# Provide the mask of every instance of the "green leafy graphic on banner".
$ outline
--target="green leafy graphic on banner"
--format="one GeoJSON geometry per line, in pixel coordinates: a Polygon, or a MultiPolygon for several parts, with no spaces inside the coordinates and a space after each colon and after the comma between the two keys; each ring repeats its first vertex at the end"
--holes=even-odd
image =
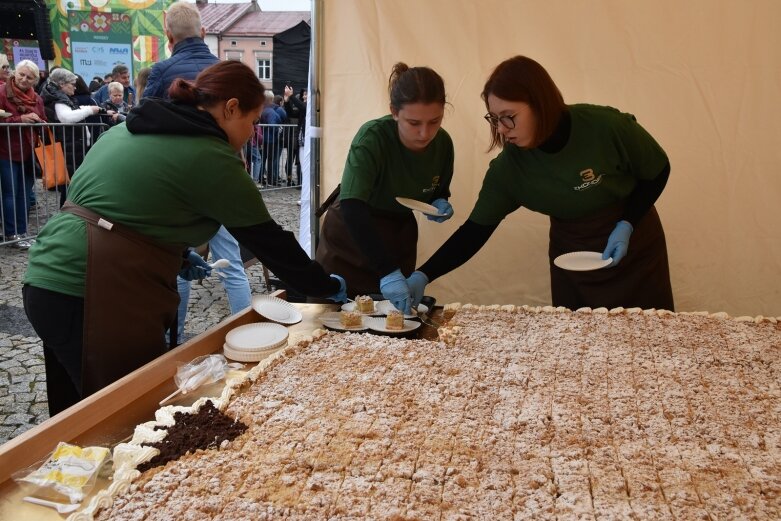
{"type": "Polygon", "coordinates": [[[54,41],[55,58],[52,63],[73,70],[70,36],[71,32],[110,33],[116,36],[129,34],[133,49],[134,61],[132,69],[136,71],[143,67],[149,66],[169,55],[163,24],[163,13],[174,0],[46,0],[54,41]]]}
{"type": "Polygon", "coordinates": [[[131,18],[129,14],[125,13],[112,13],[75,11],[69,11],[70,32],[97,33],[111,33],[114,35],[128,35],[132,34],[131,27],[131,18]]]}
{"type": "Polygon", "coordinates": [[[138,35],[154,35],[159,36],[165,34],[163,23],[163,12],[161,11],[144,10],[135,13],[134,22],[135,24],[134,29],[138,35]]]}

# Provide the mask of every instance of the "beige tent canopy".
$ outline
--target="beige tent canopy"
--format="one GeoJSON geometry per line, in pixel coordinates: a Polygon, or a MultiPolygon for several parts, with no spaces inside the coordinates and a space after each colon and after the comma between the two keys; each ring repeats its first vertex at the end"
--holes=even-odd
{"type": "MultiPolygon", "coordinates": [[[[533,57],[548,69],[569,103],[583,102],[610,105],[631,113],[656,137],[670,157],[672,168],[669,184],[657,204],[666,231],[677,310],[725,311],[734,315],[781,315],[781,34],[781,2],[770,0],[374,0],[316,0],[314,14],[322,17],[317,35],[320,57],[318,86],[321,93],[321,197],[327,196],[339,181],[351,139],[362,122],[388,113],[387,77],[395,61],[434,67],[445,79],[450,104],[443,124],[455,142],[456,160],[452,200],[457,215],[443,225],[420,219],[419,262],[425,261],[470,214],[489,161],[497,152],[487,153],[488,130],[479,93],[490,70],[501,61],[517,53],[533,57]]],[[[542,305],[550,303],[547,249],[548,218],[521,208],[504,221],[486,246],[466,265],[436,281],[427,290],[441,302],[504,303],[542,305]]]]}

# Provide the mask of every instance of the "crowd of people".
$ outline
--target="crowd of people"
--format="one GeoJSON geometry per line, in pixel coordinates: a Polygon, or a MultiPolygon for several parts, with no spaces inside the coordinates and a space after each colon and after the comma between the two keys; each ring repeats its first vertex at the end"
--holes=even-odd
{"type": "MultiPolygon", "coordinates": [[[[0,87],[5,92],[0,99],[0,121],[6,123],[61,123],[65,125],[53,127],[54,140],[62,144],[67,170],[71,176],[76,172],[88,150],[103,131],[125,120],[129,111],[143,96],[165,98],[171,80],[154,76],[149,89],[145,90],[153,68],[141,68],[132,85],[129,69],[125,64],[118,64],[104,77],[95,76],[89,84],[79,75],[60,66],[54,66],[48,71],[40,71],[35,63],[28,60],[20,61],[12,72],[6,55],[0,53],[0,87]],[[43,102],[44,111],[35,110],[39,98],[43,102]]],[[[262,186],[291,186],[300,183],[299,143],[303,138],[303,116],[305,112],[306,90],[293,97],[291,88],[286,88],[285,97],[267,95],[263,104],[273,112],[272,118],[263,116],[257,120],[257,132],[247,144],[246,155],[247,168],[256,182],[262,186]],[[286,178],[280,182],[280,167],[286,172],[286,178]],[[284,152],[287,161],[280,166],[280,157],[284,152]]],[[[12,138],[7,130],[0,151],[3,209],[0,219],[3,223],[0,239],[15,248],[28,249],[36,240],[27,237],[28,213],[36,208],[35,179],[41,176],[41,167],[32,151],[39,135],[30,129],[17,131],[12,138]]],[[[195,38],[212,59],[197,63],[207,66],[217,61],[199,36],[180,39],[195,38]]],[[[67,196],[67,186],[63,184],[50,188],[58,192],[61,207],[67,196]]],[[[191,41],[180,49],[192,64],[190,48],[198,43],[191,41]]],[[[178,75],[192,80],[200,69],[194,68],[193,74],[178,75]]]]}
{"type": "MultiPolygon", "coordinates": [[[[286,85],[283,96],[267,91],[250,68],[237,61],[220,61],[206,47],[199,11],[191,4],[176,1],[166,12],[165,26],[171,57],[140,73],[133,87],[127,67],[115,66],[110,78],[93,78],[90,87],[65,68],[52,70],[38,94],[34,88],[39,75],[34,62],[19,62],[12,76],[0,76],[0,105],[14,122],[79,121],[99,117],[110,126],[83,156],[74,153],[73,178],[61,212],[50,220],[32,243],[23,291],[25,311],[44,345],[50,413],[55,414],[175,346],[183,331],[190,281],[211,275],[212,267],[195,249],[207,244],[214,260],[227,259],[233,268],[221,274],[233,313],[249,306],[250,296],[239,245],[244,246],[290,287],[314,299],[344,302],[362,293],[388,300],[408,314],[421,303],[427,284],[466,263],[484,245],[506,216],[523,207],[550,217],[550,271],[553,306],[674,308],[664,233],[654,206],[669,178],[670,164],[663,149],[632,115],[610,107],[567,103],[546,69],[531,58],[516,55],[498,64],[482,88],[491,147],[501,149],[490,163],[474,207],[462,225],[417,269],[418,222],[400,197],[431,205],[427,220],[440,224],[455,215],[450,200],[455,161],[454,142],[443,126],[447,98],[444,79],[433,69],[396,63],[388,81],[389,113],[362,124],[351,142],[340,185],[321,210],[326,212],[315,261],[269,215],[256,183],[280,184],[279,151],[288,148],[286,174],[289,183],[302,135],[307,93],[286,85]],[[596,271],[566,271],[553,263],[560,254],[580,250],[600,251],[610,267],[596,271]],[[299,123],[288,137],[276,131],[295,114],[299,123]]],[[[5,236],[24,236],[27,201],[11,195],[28,193],[32,136],[21,132],[10,150],[3,148],[11,139],[0,139],[5,236]]],[[[75,139],[64,137],[65,146],[80,147],[75,139]]]]}
{"type": "MultiPolygon", "coordinates": [[[[29,249],[35,241],[27,236],[28,213],[36,208],[35,178],[41,176],[43,166],[33,152],[38,142],[52,139],[62,146],[64,166],[71,176],[78,170],[87,152],[94,143],[101,131],[124,120],[130,106],[122,100],[122,92],[130,92],[128,67],[121,64],[114,67],[111,77],[119,78],[92,91],[82,77],[60,66],[53,67],[44,73],[35,62],[28,60],[19,61],[12,72],[6,56],[2,54],[0,58],[0,110],[3,115],[2,123],[60,123],[53,126],[51,136],[32,127],[6,127],[0,134],[0,193],[2,197],[2,239],[14,248],[29,249]],[[97,97],[104,88],[108,98],[97,97]]],[[[59,193],[60,206],[64,205],[67,195],[67,185],[63,183],[48,188],[59,193]]]]}

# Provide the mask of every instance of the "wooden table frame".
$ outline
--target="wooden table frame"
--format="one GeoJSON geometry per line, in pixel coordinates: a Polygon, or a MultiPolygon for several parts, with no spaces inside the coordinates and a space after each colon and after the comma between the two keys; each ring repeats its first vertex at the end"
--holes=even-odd
{"type": "MultiPolygon", "coordinates": [[[[63,441],[85,446],[99,445],[112,447],[120,441],[132,435],[135,425],[152,420],[161,400],[177,389],[173,378],[179,365],[200,356],[218,352],[222,349],[225,336],[230,330],[242,325],[265,320],[251,308],[247,308],[85,399],[0,446],[0,519],[63,519],[53,510],[21,503],[22,489],[11,479],[14,473],[46,458],[59,441],[63,441]],[[14,517],[8,517],[13,511],[14,517]]],[[[318,327],[317,316],[327,309],[337,309],[335,305],[319,304],[300,304],[299,308],[305,316],[302,322],[290,327],[289,346],[306,336],[318,327]]],[[[170,403],[188,405],[202,394],[193,393],[188,398],[170,403]]],[[[271,294],[281,298],[287,297],[285,291],[281,290],[271,294]]],[[[210,392],[205,395],[218,395],[223,383],[217,385],[217,393],[210,392]]]]}
{"type": "MultiPolygon", "coordinates": [[[[44,460],[59,442],[68,442],[83,446],[99,446],[112,447],[131,436],[136,425],[153,419],[160,401],[175,391],[176,387],[173,377],[179,365],[189,362],[199,356],[220,352],[227,332],[239,326],[266,320],[250,307],[206,331],[62,412],[0,446],[0,519],[46,521],[63,519],[56,511],[21,501],[25,491],[12,478],[12,474],[44,460]]],[[[303,315],[302,321],[289,327],[288,346],[310,336],[315,329],[323,328],[317,318],[324,312],[339,309],[337,304],[295,304],[303,315]]],[[[219,396],[225,382],[217,382],[185,396],[180,396],[167,404],[176,405],[189,405],[202,396],[219,396]]],[[[423,326],[415,335],[430,339],[436,339],[436,330],[423,326]]],[[[279,290],[271,295],[286,299],[285,290],[279,290]]],[[[95,487],[107,486],[105,479],[95,487]]],[[[82,505],[89,503],[89,495],[82,505]]]]}

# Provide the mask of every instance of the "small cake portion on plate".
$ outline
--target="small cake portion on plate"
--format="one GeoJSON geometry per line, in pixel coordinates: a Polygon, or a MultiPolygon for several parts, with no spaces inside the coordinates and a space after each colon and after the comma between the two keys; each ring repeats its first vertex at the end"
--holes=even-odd
{"type": "Polygon", "coordinates": [[[356,310],[361,313],[373,313],[375,310],[375,306],[374,301],[371,296],[365,295],[358,295],[355,299],[356,306],[356,310]]]}
{"type": "Polygon", "coordinates": [[[354,311],[341,311],[340,318],[340,323],[343,327],[347,328],[351,328],[360,327],[362,324],[362,316],[360,312],[354,311]]]}
{"type": "Polygon", "coordinates": [[[403,329],[404,325],[404,317],[401,311],[393,309],[389,311],[386,317],[385,325],[388,330],[399,330],[403,329]]]}

